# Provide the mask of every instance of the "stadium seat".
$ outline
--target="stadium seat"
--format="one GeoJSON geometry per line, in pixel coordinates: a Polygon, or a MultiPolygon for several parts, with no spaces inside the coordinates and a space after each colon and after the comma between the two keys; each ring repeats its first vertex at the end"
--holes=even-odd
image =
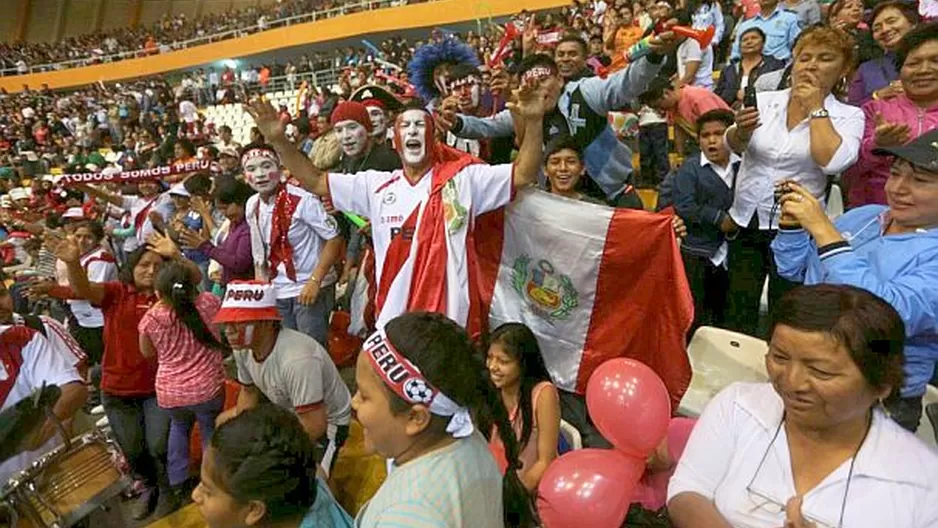
{"type": "MultiPolygon", "coordinates": [[[[921,439],[930,445],[938,445],[938,440],[936,440],[936,434],[934,425],[925,413],[923,413],[916,435],[921,439]]],[[[923,400],[923,408],[932,403],[938,403],[938,388],[928,384],[923,400]]]]}
{"type": "Polygon", "coordinates": [[[831,220],[835,220],[844,213],[844,205],[842,191],[839,185],[835,183],[831,187],[830,192],[828,196],[826,212],[828,216],[831,220]]]}
{"type": "Polygon", "coordinates": [[[560,424],[560,433],[572,450],[577,450],[582,449],[582,441],[580,433],[573,425],[561,419],[560,424]]]}
{"type": "Polygon", "coordinates": [[[679,414],[694,417],[698,416],[711,398],[728,385],[736,381],[753,382],[765,382],[768,378],[765,369],[764,359],[767,349],[767,343],[759,339],[746,335],[719,328],[705,326],[698,329],[693,336],[687,350],[693,373],[691,383],[680,404],[679,414]]]}

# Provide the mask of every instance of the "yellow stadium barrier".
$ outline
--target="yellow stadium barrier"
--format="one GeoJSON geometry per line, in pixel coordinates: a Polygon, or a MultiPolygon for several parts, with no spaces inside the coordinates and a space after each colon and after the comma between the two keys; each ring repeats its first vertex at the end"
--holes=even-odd
{"type": "Polygon", "coordinates": [[[431,2],[350,14],[339,17],[274,29],[240,38],[226,40],[153,56],[58,71],[6,77],[0,77],[0,87],[12,93],[21,91],[24,84],[35,89],[46,83],[53,89],[81,86],[100,82],[110,82],[147,76],[198,66],[226,59],[242,57],[284,48],[390,31],[431,27],[515,14],[522,9],[540,10],[569,5],[569,0],[527,0],[522,3],[512,0],[488,0],[483,3],[460,0],[440,0],[431,2]]]}

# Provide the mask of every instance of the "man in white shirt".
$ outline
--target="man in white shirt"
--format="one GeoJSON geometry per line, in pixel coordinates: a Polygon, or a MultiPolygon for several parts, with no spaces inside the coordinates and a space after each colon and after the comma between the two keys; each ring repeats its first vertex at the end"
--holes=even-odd
{"type": "Polygon", "coordinates": [[[247,108],[265,137],[271,141],[293,176],[319,196],[330,196],[336,209],[366,216],[371,220],[376,263],[378,326],[409,309],[443,313],[475,334],[484,328],[485,323],[479,302],[478,285],[468,278],[473,273],[475,252],[471,232],[476,216],[506,205],[513,197],[515,188],[533,183],[541,166],[543,123],[549,92],[559,92],[563,86],[556,76],[544,77],[536,68],[522,79],[522,87],[517,90],[518,126],[523,127],[523,139],[514,164],[488,166],[474,163],[473,159],[435,141],[433,117],[425,108],[415,106],[400,112],[394,127],[394,142],[403,163],[403,169],[391,172],[368,171],[351,174],[327,174],[317,169],[285,136],[285,128],[270,103],[258,101],[247,108]]]}
{"type": "Polygon", "coordinates": [[[243,411],[259,404],[261,395],[274,404],[295,412],[308,435],[323,451],[321,460],[323,469],[328,474],[337,452],[347,437],[351,414],[351,397],[334,364],[323,346],[301,333],[282,327],[275,290],[272,285],[254,281],[232,281],[228,286],[222,306],[213,323],[223,325],[226,337],[233,350],[241,390],[235,407],[219,416],[218,421],[223,422],[243,411]]]}
{"type": "Polygon", "coordinates": [[[700,45],[695,39],[687,38],[677,49],[677,70],[678,80],[681,85],[692,85],[713,90],[713,54],[712,47],[708,46],[702,49],[700,45]]]}
{"type": "MultiPolygon", "coordinates": [[[[12,300],[7,290],[3,287],[0,291],[0,411],[8,409],[46,385],[57,385],[63,391],[51,412],[67,427],[74,415],[85,402],[88,393],[77,367],[81,359],[63,347],[53,347],[50,342],[42,333],[26,325],[15,324],[12,309],[12,300]]],[[[0,464],[0,482],[5,483],[18,472],[26,468],[35,460],[55,448],[61,441],[55,423],[50,420],[22,440],[18,454],[0,464]]]]}
{"type": "Polygon", "coordinates": [[[252,252],[255,265],[255,275],[258,280],[269,280],[276,288],[277,305],[286,328],[294,329],[313,337],[322,345],[327,346],[328,319],[334,305],[335,284],[337,277],[334,266],[341,252],[341,243],[334,218],[326,212],[318,197],[296,186],[283,182],[279,158],[271,146],[259,144],[246,146],[241,158],[245,179],[258,194],[249,198],[245,206],[245,214],[251,234],[252,252]]]}

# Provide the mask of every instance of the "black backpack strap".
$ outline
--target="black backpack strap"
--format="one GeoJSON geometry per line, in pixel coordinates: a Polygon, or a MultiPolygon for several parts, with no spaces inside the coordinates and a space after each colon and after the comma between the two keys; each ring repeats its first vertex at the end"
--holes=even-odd
{"type": "Polygon", "coordinates": [[[40,317],[35,315],[23,315],[24,322],[27,327],[37,331],[41,333],[44,337],[48,337],[45,326],[40,317]]]}

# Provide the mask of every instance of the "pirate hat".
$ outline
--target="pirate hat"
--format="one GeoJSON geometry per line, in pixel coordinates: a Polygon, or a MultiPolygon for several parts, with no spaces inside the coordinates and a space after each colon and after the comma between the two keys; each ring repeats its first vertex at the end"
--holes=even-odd
{"type": "Polygon", "coordinates": [[[359,102],[367,106],[377,106],[382,108],[387,112],[396,112],[400,110],[403,105],[398,98],[385,88],[375,85],[366,85],[355,91],[350,97],[350,101],[355,102],[359,102]]]}

